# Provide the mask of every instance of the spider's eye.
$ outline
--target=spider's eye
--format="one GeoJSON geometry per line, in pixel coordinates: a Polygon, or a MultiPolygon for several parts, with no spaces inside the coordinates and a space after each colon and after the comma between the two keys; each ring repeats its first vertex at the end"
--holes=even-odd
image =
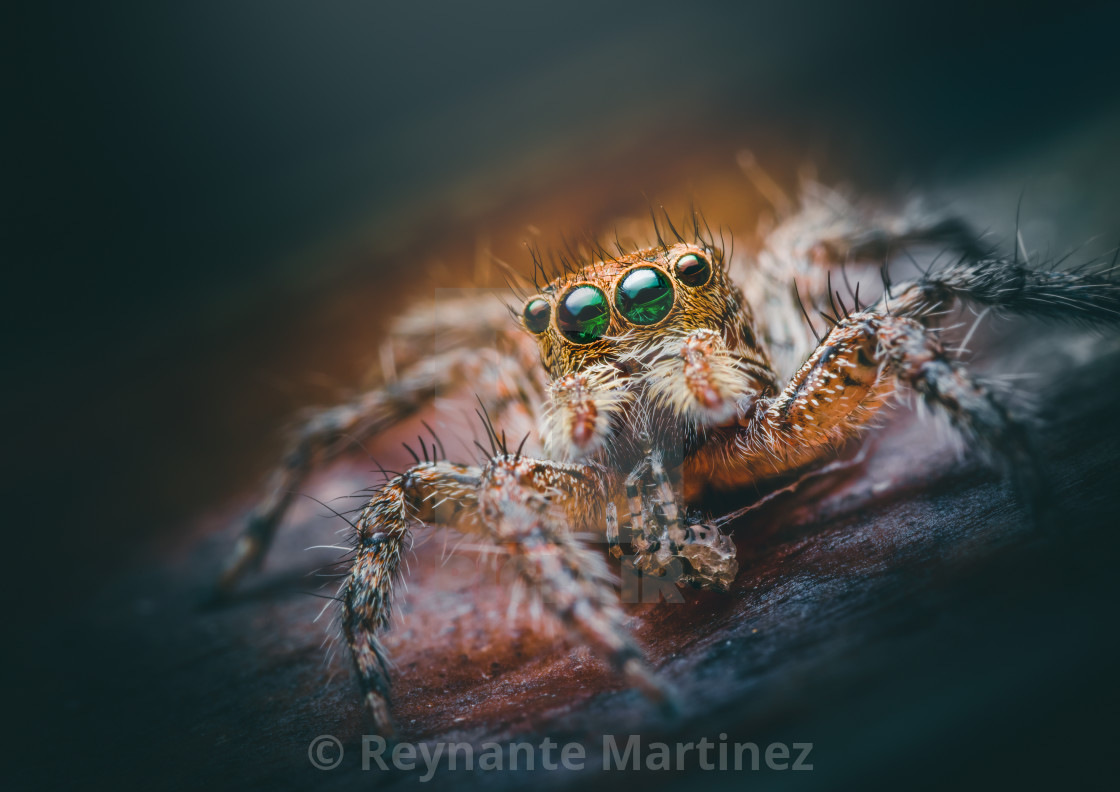
{"type": "Polygon", "coordinates": [[[698,287],[707,283],[711,275],[711,265],[704,257],[694,254],[686,254],[676,261],[674,267],[675,273],[681,282],[690,287],[698,287]]]}
{"type": "Polygon", "coordinates": [[[549,303],[545,300],[540,298],[536,298],[529,301],[523,312],[523,318],[525,325],[530,332],[534,334],[539,334],[543,332],[547,329],[549,322],[551,310],[549,303]]]}
{"type": "Polygon", "coordinates": [[[632,270],[623,277],[616,288],[616,305],[620,313],[630,321],[639,325],[652,325],[662,320],[672,308],[674,297],[672,286],[668,277],[659,270],[651,267],[643,267],[632,270]]]}
{"type": "Polygon", "coordinates": [[[600,289],[589,285],[579,285],[568,291],[560,301],[557,308],[557,325],[562,333],[569,341],[579,344],[591,343],[603,335],[609,324],[609,311],[606,297],[600,289]]]}

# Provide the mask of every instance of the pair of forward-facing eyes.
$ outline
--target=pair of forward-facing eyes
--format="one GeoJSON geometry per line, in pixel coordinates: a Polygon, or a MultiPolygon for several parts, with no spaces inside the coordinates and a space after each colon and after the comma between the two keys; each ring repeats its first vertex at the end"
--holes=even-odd
{"type": "MultiPolygon", "coordinates": [[[[711,263],[703,254],[690,252],[677,258],[671,268],[673,278],[660,268],[649,264],[639,264],[623,272],[617,279],[613,290],[615,308],[624,319],[636,325],[649,326],[658,324],[668,316],[675,302],[674,280],[690,288],[703,287],[710,279],[712,271],[711,263]]],[[[597,286],[590,283],[578,283],[569,287],[556,302],[555,327],[565,339],[576,344],[591,343],[603,336],[610,325],[610,312],[607,295],[597,286]]],[[[536,336],[546,332],[553,320],[553,306],[546,298],[538,296],[528,300],[523,312],[523,320],[527,329],[536,336]]]]}

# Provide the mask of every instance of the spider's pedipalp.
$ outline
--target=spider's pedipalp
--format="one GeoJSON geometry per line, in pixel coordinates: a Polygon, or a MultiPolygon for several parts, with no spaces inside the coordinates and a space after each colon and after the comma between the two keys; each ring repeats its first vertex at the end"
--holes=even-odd
{"type": "Polygon", "coordinates": [[[748,365],[729,350],[721,334],[707,329],[697,329],[682,337],[671,337],[662,343],[653,362],[643,376],[643,380],[654,403],[668,411],[682,421],[698,426],[718,425],[733,418],[742,400],[749,395],[760,391],[757,381],[750,377],[748,365]]]}
{"type": "Polygon", "coordinates": [[[559,378],[549,386],[549,399],[542,414],[541,425],[542,442],[546,453],[550,458],[573,461],[589,458],[601,450],[610,433],[612,420],[622,412],[631,395],[625,388],[625,376],[615,366],[601,365],[559,378]]]}

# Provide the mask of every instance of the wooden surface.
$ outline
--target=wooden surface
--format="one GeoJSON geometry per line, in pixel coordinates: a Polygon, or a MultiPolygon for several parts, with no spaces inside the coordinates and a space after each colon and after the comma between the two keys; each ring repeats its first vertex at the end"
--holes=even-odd
{"type": "MultiPolygon", "coordinates": [[[[980,467],[962,464],[921,425],[891,431],[862,470],[766,507],[735,532],[743,568],[731,595],[687,594],[684,603],[630,606],[635,632],[660,672],[678,686],[686,706],[679,722],[669,722],[633,691],[625,690],[591,656],[522,618],[507,619],[508,591],[467,551],[443,561],[438,539],[422,542],[410,564],[407,603],[386,643],[396,663],[394,713],[408,741],[580,740],[594,768],[603,733],[673,741],[728,733],[730,741],[814,742],[813,774],[687,775],[703,785],[834,788],[898,781],[917,788],[939,788],[950,781],[1079,777],[1092,770],[1101,735],[1091,721],[1114,691],[1116,575],[1115,469],[1120,457],[1120,425],[1098,376],[1078,377],[1082,411],[1059,419],[1047,434],[1047,456],[1062,503],[1061,519],[1040,532],[1030,527],[1002,484],[980,467]],[[870,494],[880,482],[890,482],[889,496],[870,494]]],[[[40,646],[47,662],[63,662],[63,707],[50,714],[65,719],[73,740],[53,746],[47,773],[56,780],[134,780],[160,786],[287,789],[367,785],[411,789],[420,774],[363,772],[357,759],[365,723],[345,661],[323,649],[330,627],[310,576],[333,555],[304,548],[330,541],[338,521],[318,516],[310,501],[296,508],[263,572],[234,603],[212,610],[199,605],[249,501],[240,498],[192,522],[171,546],[149,556],[79,607],[65,634],[40,646]],[[307,743],[324,732],[340,738],[350,758],[330,773],[309,768],[307,743]]],[[[342,464],[317,477],[307,489],[318,497],[353,491],[369,477],[361,464],[342,464]]],[[[531,782],[551,788],[630,786],[633,775],[538,773],[531,782]]],[[[436,777],[459,788],[520,788],[524,774],[458,775],[436,777]]],[[[678,784],[682,777],[657,773],[639,781],[656,789],[678,784]]]]}

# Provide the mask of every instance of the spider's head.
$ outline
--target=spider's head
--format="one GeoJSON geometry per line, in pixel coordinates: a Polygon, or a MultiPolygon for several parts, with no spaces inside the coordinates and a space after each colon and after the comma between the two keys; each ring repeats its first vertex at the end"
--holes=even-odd
{"type": "Polygon", "coordinates": [[[754,335],[749,311],[738,289],[728,279],[722,251],[710,244],[683,241],[595,261],[555,278],[525,302],[521,316],[525,329],[535,337],[552,382],[542,435],[547,450],[558,459],[584,459],[596,453],[614,437],[639,433],[657,434],[668,420],[674,427],[673,435],[734,421],[770,383],[769,364],[754,335]]]}

